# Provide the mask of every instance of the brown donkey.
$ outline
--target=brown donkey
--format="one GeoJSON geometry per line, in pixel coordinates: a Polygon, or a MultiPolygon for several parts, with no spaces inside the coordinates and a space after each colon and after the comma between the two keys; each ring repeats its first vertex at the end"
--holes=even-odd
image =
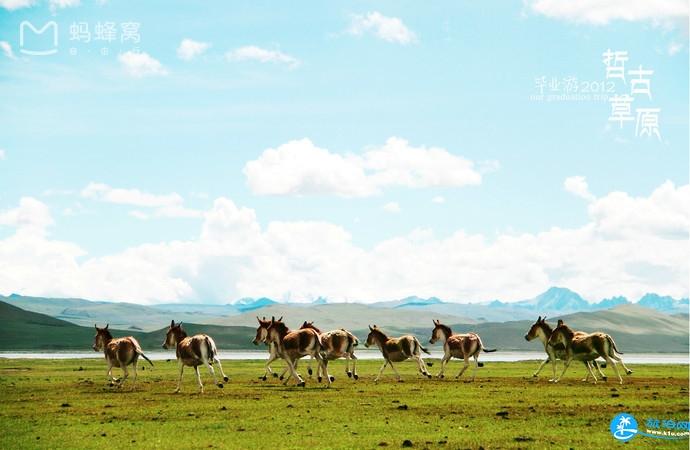
{"type": "Polygon", "coordinates": [[[214,378],[214,382],[219,388],[223,388],[223,383],[217,381],[216,375],[212,363],[217,362],[223,381],[228,382],[229,378],[224,373],[222,367],[214,340],[210,336],[203,334],[188,337],[186,332],[181,328],[181,323],[175,324],[173,319],[166,334],[166,337],[162,347],[166,349],[176,347],[176,355],[180,371],[177,387],[174,392],[176,393],[180,391],[184,367],[189,366],[194,367],[199,388],[201,394],[204,392],[198,367],[200,365],[206,365],[214,378]]]}
{"type": "Polygon", "coordinates": [[[443,342],[444,348],[444,356],[441,362],[441,368],[438,375],[439,378],[443,378],[446,364],[452,358],[464,359],[464,364],[456,378],[459,378],[469,366],[469,358],[473,357],[475,364],[471,380],[475,379],[477,367],[483,367],[482,363],[478,362],[478,358],[481,351],[488,352],[495,352],[497,349],[485,349],[478,334],[474,333],[460,334],[453,334],[449,326],[441,324],[439,320],[432,320],[435,326],[432,332],[431,338],[429,342],[433,344],[438,341],[443,342]]]}
{"type": "Polygon", "coordinates": [[[327,367],[327,361],[324,360],[321,354],[323,347],[318,333],[312,329],[302,329],[290,331],[286,324],[282,322],[282,318],[277,320],[273,317],[268,328],[267,342],[276,344],[278,355],[286,361],[290,375],[285,379],[284,384],[286,384],[291,376],[297,380],[297,386],[305,386],[305,382],[295,369],[296,361],[304,356],[312,356],[319,364],[320,368],[325,376],[329,387],[334,378],[328,374],[327,367]]]}
{"type": "Polygon", "coordinates": [[[549,340],[549,344],[553,346],[560,344],[565,345],[565,355],[563,371],[559,377],[553,381],[557,382],[564,375],[571,361],[574,359],[582,361],[590,361],[602,356],[608,364],[612,365],[619,379],[619,383],[623,385],[623,380],[618,369],[616,362],[619,362],[625,369],[627,374],[631,374],[633,371],[627,368],[618,354],[623,354],[617,348],[615,342],[611,336],[602,332],[598,332],[582,335],[578,335],[559,319],[558,325],[552,334],[549,340]]]}
{"type": "Polygon", "coordinates": [[[381,352],[385,361],[374,381],[377,382],[386,366],[390,365],[396,376],[398,381],[402,381],[400,376],[392,363],[405,361],[411,358],[416,360],[421,374],[431,379],[431,375],[426,369],[425,364],[421,356],[420,350],[428,354],[431,354],[420,343],[417,338],[411,335],[407,335],[397,338],[390,338],[375,325],[373,326],[369,326],[370,331],[365,344],[367,348],[373,345],[377,346],[381,352]]]}
{"type": "MultiPolygon", "coordinates": [[[[299,329],[305,329],[309,328],[315,330],[319,335],[324,349],[322,355],[326,360],[330,361],[341,358],[346,359],[346,372],[347,376],[356,380],[359,378],[356,369],[356,357],[354,353],[355,348],[359,343],[358,339],[351,333],[343,328],[322,333],[313,323],[305,321],[299,329]],[[350,361],[352,361],[352,371],[350,371],[350,361]]],[[[319,381],[321,381],[321,373],[317,369],[317,376],[319,381]]],[[[312,374],[311,367],[308,367],[308,374],[312,374]]]]}
{"type": "MultiPolygon", "coordinates": [[[[533,373],[533,377],[537,377],[540,372],[547,363],[553,361],[553,377],[548,381],[554,381],[556,377],[555,359],[565,360],[565,348],[561,343],[555,346],[549,345],[549,340],[553,332],[552,327],[545,321],[546,317],[539,316],[536,322],[530,328],[525,336],[526,341],[531,341],[537,338],[541,341],[547,354],[547,358],[542,362],[536,372],[533,373]]],[[[587,381],[592,374],[595,384],[597,379],[590,366],[593,364],[604,381],[608,380],[606,376],[602,371],[596,360],[592,361],[582,361],[587,370],[587,376],[581,381],[587,381]]],[[[575,335],[585,335],[586,333],[579,331],[575,331],[575,335]]]]}
{"type": "MultiPolygon", "coordinates": [[[[268,328],[272,322],[265,318],[261,319],[257,316],[259,324],[256,331],[256,335],[252,343],[255,345],[259,345],[260,343],[264,343],[268,346],[269,358],[265,364],[265,373],[259,378],[266,382],[269,373],[278,378],[278,374],[272,370],[270,366],[275,360],[280,359],[278,352],[277,345],[273,342],[267,342],[268,332],[268,328]]],[[[285,373],[288,369],[286,368],[281,376],[281,381],[285,373]]]]}
{"type": "Polygon", "coordinates": [[[107,376],[110,381],[111,386],[115,383],[119,382],[121,387],[129,375],[127,367],[131,364],[133,367],[134,375],[132,383],[132,390],[134,390],[137,377],[137,365],[139,356],[143,357],[153,367],[153,363],[144,355],[138,342],[133,336],[114,339],[108,329],[110,324],[107,324],[105,328],[99,328],[95,324],[96,333],[93,346],[94,351],[103,351],[108,365],[107,376]],[[112,376],[112,367],[118,367],[122,368],[124,375],[120,381],[112,376]]]}

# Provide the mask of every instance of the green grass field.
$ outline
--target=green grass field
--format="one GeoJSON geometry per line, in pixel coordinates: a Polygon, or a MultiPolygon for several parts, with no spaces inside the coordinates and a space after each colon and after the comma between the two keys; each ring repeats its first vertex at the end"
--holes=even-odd
{"type": "MultiPolygon", "coordinates": [[[[581,382],[583,367],[574,365],[561,383],[554,385],[547,382],[548,370],[538,380],[531,377],[537,362],[489,363],[479,370],[475,383],[466,383],[452,378],[427,380],[415,374],[413,362],[397,364],[405,382],[397,383],[389,370],[377,385],[372,381],[381,363],[377,361],[361,361],[358,368],[360,379],[355,382],[344,375],[344,361],[333,362],[328,366],[336,380],[329,390],[307,379],[307,388],[285,387],[276,379],[258,380],[264,364],[260,361],[226,361],[223,367],[232,380],[222,390],[214,386],[208,371],[201,371],[207,392],[198,396],[192,370],[186,370],[182,394],[173,394],[176,378],[176,361],[156,362],[155,368],[141,371],[135,392],[106,386],[104,360],[0,360],[0,449],[137,447],[158,448],[358,448],[401,447],[406,439],[416,448],[660,448],[688,448],[688,441],[666,441],[637,436],[627,444],[616,443],[609,431],[609,421],[619,412],[631,412],[641,424],[647,418],[688,420],[688,365],[630,365],[635,372],[622,386],[613,381],[612,369],[605,369],[610,380],[596,385],[581,382]]],[[[455,362],[447,373],[455,375],[460,363],[455,362]]]]}

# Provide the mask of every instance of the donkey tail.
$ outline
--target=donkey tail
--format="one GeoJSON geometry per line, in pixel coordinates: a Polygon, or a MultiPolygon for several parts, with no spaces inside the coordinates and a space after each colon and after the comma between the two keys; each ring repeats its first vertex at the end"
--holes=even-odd
{"type": "Polygon", "coordinates": [[[423,347],[417,338],[416,337],[414,338],[416,343],[423,352],[429,355],[431,355],[431,354],[427,348],[423,347]]]}
{"type": "Polygon", "coordinates": [[[615,352],[622,355],[624,353],[619,350],[618,349],[613,338],[609,335],[607,335],[607,338],[610,343],[612,347],[615,352]]]}
{"type": "Polygon", "coordinates": [[[348,345],[347,350],[348,354],[353,352],[355,347],[358,346],[359,342],[358,338],[351,333],[346,330],[341,330],[343,331],[347,334],[348,338],[348,345]]]}
{"type": "Polygon", "coordinates": [[[205,336],[205,340],[207,345],[207,351],[209,362],[211,362],[218,357],[218,353],[217,348],[214,341],[213,340],[210,336],[205,336]]]}
{"type": "Polygon", "coordinates": [[[479,335],[475,333],[473,333],[477,338],[479,342],[480,347],[482,350],[483,351],[489,353],[497,351],[497,349],[496,348],[492,349],[488,349],[484,347],[483,343],[479,335]]]}
{"type": "Polygon", "coordinates": [[[140,350],[137,353],[142,357],[153,367],[154,365],[150,359],[140,350]]]}

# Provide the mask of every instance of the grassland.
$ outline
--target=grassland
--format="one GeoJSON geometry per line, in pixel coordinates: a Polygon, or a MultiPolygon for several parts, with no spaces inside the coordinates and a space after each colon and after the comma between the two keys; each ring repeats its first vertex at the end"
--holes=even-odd
{"type": "MultiPolygon", "coordinates": [[[[582,367],[574,367],[562,382],[553,386],[544,378],[531,378],[537,362],[487,363],[473,383],[422,378],[415,374],[413,363],[397,364],[405,382],[397,384],[389,371],[377,385],[372,380],[381,363],[363,360],[359,365],[360,380],[354,381],[344,376],[344,363],[337,361],[328,365],[336,379],[332,388],[326,389],[308,379],[307,388],[285,387],[276,379],[261,382],[262,361],[225,361],[224,368],[232,380],[222,389],[213,386],[209,373],[202,371],[207,393],[198,396],[192,372],[187,371],[181,394],[175,394],[176,362],[157,362],[154,369],[141,370],[136,390],[107,387],[103,360],[0,360],[0,448],[179,448],[400,448],[406,439],[416,448],[618,448],[687,448],[688,440],[671,442],[637,436],[627,445],[616,443],[609,432],[609,422],[618,412],[631,412],[641,423],[646,418],[688,420],[688,365],[631,365],[635,373],[621,386],[611,380],[596,385],[581,383],[582,367]]],[[[459,366],[457,362],[451,368],[454,375],[459,366]]]]}

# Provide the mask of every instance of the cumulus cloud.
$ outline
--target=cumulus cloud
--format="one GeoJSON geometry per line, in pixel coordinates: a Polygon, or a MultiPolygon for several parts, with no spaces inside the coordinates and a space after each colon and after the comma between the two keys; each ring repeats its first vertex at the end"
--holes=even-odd
{"type": "Polygon", "coordinates": [[[16,57],[13,52],[13,50],[10,43],[6,41],[0,41],[0,51],[8,58],[12,59],[16,59],[16,57]]]}
{"type": "Polygon", "coordinates": [[[389,213],[392,213],[396,214],[401,212],[401,208],[397,202],[388,202],[390,203],[386,203],[383,207],[383,210],[389,213]]]}
{"type": "Polygon", "coordinates": [[[61,9],[79,6],[80,4],[80,0],[49,0],[49,5],[51,10],[54,11],[57,9],[61,9]]]}
{"type": "Polygon", "coordinates": [[[436,204],[441,204],[445,203],[446,199],[442,196],[436,196],[432,198],[432,202],[436,204]]]}
{"type": "MultiPolygon", "coordinates": [[[[16,233],[0,241],[0,286],[6,293],[17,292],[29,295],[71,296],[151,302],[170,301],[228,301],[245,296],[267,296],[278,299],[307,300],[322,296],[335,300],[369,301],[399,298],[410,295],[435,296],[450,300],[478,301],[497,298],[512,300],[530,297],[552,285],[568,286],[593,300],[620,294],[636,300],[647,291],[676,296],[688,296],[687,276],[688,270],[687,245],[690,222],[690,185],[677,187],[668,181],[647,196],[635,197],[615,191],[596,200],[588,206],[589,222],[578,228],[550,228],[537,233],[503,234],[494,237],[457,231],[441,239],[427,228],[381,241],[369,248],[358,247],[346,229],[333,223],[313,221],[273,222],[262,228],[254,210],[236,205],[232,200],[219,197],[205,214],[198,239],[140,245],[111,255],[90,257],[76,244],[49,239],[41,233],[16,233]]],[[[2,213],[3,222],[47,224],[44,214],[27,214],[34,219],[21,219],[11,210],[2,213]]],[[[23,211],[35,208],[24,201],[23,211]]]]}
{"type": "Polygon", "coordinates": [[[126,74],[135,78],[140,78],[152,76],[164,76],[168,74],[167,70],[163,66],[160,62],[146,53],[140,53],[128,51],[119,55],[118,59],[126,74]]]}
{"type": "Polygon", "coordinates": [[[203,216],[202,212],[197,210],[186,208],[183,204],[184,198],[175,192],[167,194],[152,194],[136,189],[114,188],[106,184],[91,182],[79,193],[83,197],[98,201],[117,204],[149,208],[153,208],[152,211],[146,212],[135,210],[129,212],[129,215],[138,219],[145,220],[154,217],[181,218],[198,218],[203,216]]]}
{"type": "Polygon", "coordinates": [[[377,194],[384,188],[402,186],[412,188],[437,187],[457,187],[481,184],[482,176],[473,166],[473,162],[437,147],[413,147],[406,140],[391,136],[383,146],[367,148],[361,155],[348,154],[342,155],[316,146],[308,139],[295,140],[263,152],[258,159],[247,162],[243,171],[253,193],[265,195],[284,195],[333,194],[345,197],[363,197],[377,194]]]}
{"type": "Polygon", "coordinates": [[[577,196],[589,201],[593,201],[595,197],[589,190],[588,184],[585,177],[581,176],[572,176],[565,179],[564,184],[564,188],[569,192],[577,196]]]}
{"type": "Polygon", "coordinates": [[[654,23],[662,23],[676,21],[687,21],[690,10],[688,2],[684,0],[659,0],[655,1],[641,0],[610,0],[606,1],[592,0],[527,0],[526,5],[533,12],[552,18],[581,23],[597,25],[604,25],[616,20],[621,20],[633,22],[646,21],[654,23]]]}
{"type": "Polygon", "coordinates": [[[0,212],[0,225],[10,226],[22,231],[36,232],[41,234],[45,232],[46,228],[52,225],[54,221],[48,207],[42,202],[32,197],[22,197],[17,207],[5,210],[0,212]]]}
{"type": "Polygon", "coordinates": [[[0,0],[0,7],[5,9],[11,11],[18,9],[30,7],[36,3],[35,0],[0,0]]]}
{"type": "Polygon", "coordinates": [[[206,51],[210,46],[210,44],[205,42],[195,41],[191,39],[183,39],[177,49],[177,54],[178,58],[186,61],[190,61],[206,52],[206,51]]]}
{"type": "Polygon", "coordinates": [[[284,64],[292,68],[296,67],[301,63],[298,59],[288,54],[275,50],[271,50],[251,45],[238,48],[230,51],[225,54],[226,59],[233,62],[252,61],[263,63],[275,63],[284,64]]]}
{"type": "Polygon", "coordinates": [[[416,34],[406,27],[401,19],[394,17],[389,17],[375,11],[376,12],[369,12],[363,15],[352,15],[348,33],[359,36],[367,33],[371,33],[385,41],[405,45],[416,42],[417,38],[416,34]]]}
{"type": "Polygon", "coordinates": [[[4,149],[0,149],[0,161],[5,160],[6,158],[6,151],[4,149]]]}
{"type": "Polygon", "coordinates": [[[679,53],[683,48],[683,44],[676,42],[672,42],[668,45],[667,52],[669,56],[673,56],[679,53]]]}

